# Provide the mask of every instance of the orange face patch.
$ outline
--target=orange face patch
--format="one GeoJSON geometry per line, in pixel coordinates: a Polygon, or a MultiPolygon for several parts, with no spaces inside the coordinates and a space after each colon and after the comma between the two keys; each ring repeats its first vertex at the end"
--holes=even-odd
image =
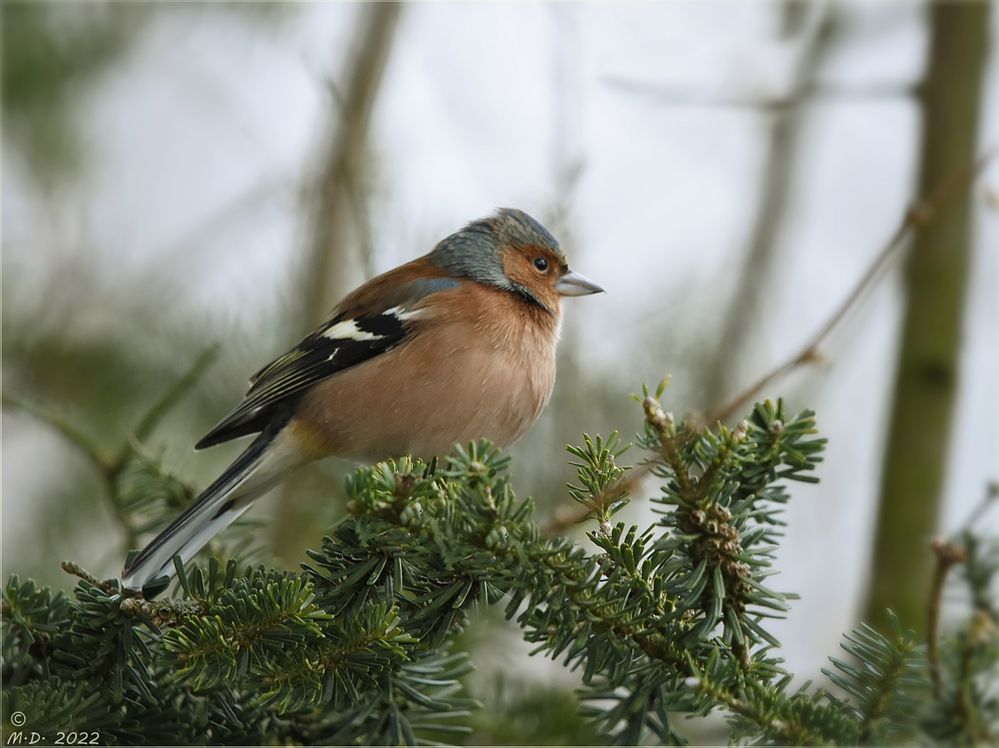
{"type": "Polygon", "coordinates": [[[507,246],[503,254],[504,273],[508,278],[528,291],[540,302],[552,311],[557,310],[559,305],[559,294],[554,287],[559,279],[568,269],[565,259],[560,253],[549,248],[536,246],[507,246]]]}

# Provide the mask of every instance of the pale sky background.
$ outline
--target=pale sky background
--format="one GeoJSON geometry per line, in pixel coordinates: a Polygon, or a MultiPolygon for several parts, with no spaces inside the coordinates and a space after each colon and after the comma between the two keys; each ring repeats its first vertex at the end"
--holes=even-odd
{"type": "MultiPolygon", "coordinates": [[[[540,217],[567,199],[573,266],[606,287],[608,294],[568,302],[580,365],[619,381],[623,410],[631,390],[684,370],[663,332],[674,318],[683,326],[732,291],[759,203],[760,173],[767,157],[768,114],[747,107],[715,106],[712,101],[779,97],[791,88],[802,38],[779,39],[775,2],[677,2],[658,4],[411,4],[405,8],[374,115],[370,143],[375,172],[371,214],[378,272],[428,251],[437,239],[500,206],[519,207],[540,217]],[[564,195],[564,174],[576,164],[582,169],[570,195],[564,195]]],[[[122,311],[113,303],[150,277],[169,284],[174,303],[237,340],[267,333],[263,312],[294,297],[292,263],[309,238],[302,194],[335,114],[327,83],[339,80],[355,27],[353,5],[302,4],[277,24],[235,22],[224,13],[163,12],[81,100],[80,121],[89,167],[85,177],[47,201],[31,183],[21,153],[3,141],[3,269],[23,293],[45,293],[54,268],[85,265],[101,295],[75,313],[75,334],[101,337],[122,311]]],[[[801,146],[779,245],[780,269],[763,310],[751,310],[765,334],[731,363],[737,381],[749,382],[795,350],[830,314],[893,232],[913,194],[920,137],[920,113],[909,92],[921,76],[927,39],[921,9],[912,2],[851,4],[836,46],[819,67],[818,94],[803,110],[801,146]]],[[[791,667],[813,675],[856,619],[867,564],[901,308],[898,264],[826,344],[827,365],[797,372],[771,390],[814,408],[829,446],[818,487],[793,485],[778,588],[803,594],[779,630],[791,667]]],[[[974,189],[976,245],[965,330],[960,391],[942,529],[953,529],[981,497],[986,481],[999,479],[999,256],[999,167],[994,162],[974,189]]],[[[65,447],[26,418],[3,414],[4,575],[14,570],[40,516],[36,499],[50,484],[65,447]]],[[[999,14],[993,12],[981,145],[999,143],[999,75],[995,44],[999,14]]],[[[629,511],[640,522],[651,519],[643,504],[629,511]]],[[[273,341],[275,355],[295,341],[273,341]]],[[[247,357],[247,374],[263,362],[247,357]]],[[[675,380],[678,396],[691,387],[675,380]]]]}

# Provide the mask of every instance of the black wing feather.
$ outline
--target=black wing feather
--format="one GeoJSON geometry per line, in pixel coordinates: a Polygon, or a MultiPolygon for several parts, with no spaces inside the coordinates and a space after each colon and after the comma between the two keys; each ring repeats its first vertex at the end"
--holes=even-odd
{"type": "Polygon", "coordinates": [[[368,314],[351,318],[341,313],[301,341],[299,345],[259,371],[251,380],[251,386],[243,401],[194,446],[197,450],[263,430],[281,404],[287,404],[291,398],[299,397],[304,391],[323,379],[368,360],[397,346],[410,336],[399,308],[379,313],[368,314]],[[357,339],[349,336],[329,337],[326,333],[336,325],[352,321],[356,330],[370,339],[357,339]]]}

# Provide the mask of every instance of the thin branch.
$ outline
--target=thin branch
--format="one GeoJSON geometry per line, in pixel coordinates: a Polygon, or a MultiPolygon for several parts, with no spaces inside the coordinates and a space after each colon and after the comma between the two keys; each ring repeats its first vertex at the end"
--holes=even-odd
{"type": "Polygon", "coordinates": [[[16,397],[5,392],[2,396],[2,404],[4,408],[20,409],[42,423],[50,427],[81,452],[106,477],[110,470],[113,460],[107,457],[89,436],[61,417],[28,401],[16,397]]]}
{"type": "MultiPolygon", "coordinates": [[[[954,565],[967,562],[969,554],[968,548],[955,543],[934,539],[930,545],[936,560],[932,581],[927,613],[928,622],[927,627],[927,655],[934,692],[939,699],[940,693],[939,630],[939,622],[947,576],[954,565]]],[[[986,487],[985,497],[972,511],[959,531],[966,538],[981,517],[999,498],[999,484],[991,482],[986,487]]]]}
{"type": "Polygon", "coordinates": [[[129,615],[150,618],[157,627],[176,626],[189,617],[203,614],[205,610],[204,606],[196,600],[173,599],[153,600],[146,600],[140,597],[129,595],[127,589],[122,593],[128,595],[122,600],[121,610],[129,615]]]}
{"type": "Polygon", "coordinates": [[[725,94],[717,95],[705,94],[676,86],[670,86],[613,76],[603,76],[599,82],[620,94],[639,96],[658,105],[688,109],[699,108],[708,109],[764,111],[779,113],[795,107],[795,95],[799,94],[818,101],[855,101],[882,100],[889,97],[905,97],[919,95],[920,85],[844,85],[832,83],[815,84],[810,82],[793,93],[753,94],[725,94]]]}
{"type": "MultiPolygon", "coordinates": [[[[705,373],[704,397],[699,402],[703,405],[713,404],[727,394],[731,385],[729,360],[745,346],[767,288],[766,278],[774,265],[785,212],[796,169],[796,155],[800,152],[802,139],[801,111],[811,100],[802,94],[814,81],[817,72],[836,40],[836,26],[828,5],[807,6],[817,8],[800,34],[800,52],[794,77],[794,83],[787,95],[788,105],[771,113],[769,118],[768,153],[760,179],[761,198],[750,236],[748,251],[743,258],[741,271],[737,276],[735,289],[727,303],[716,350],[724,351],[726,355],[716,355],[705,373]]],[[[793,26],[804,9],[800,3],[791,2],[783,5],[781,17],[785,26],[793,26]]]]}
{"type": "MultiPolygon", "coordinates": [[[[133,439],[141,442],[152,432],[162,419],[196,383],[204,373],[217,358],[219,353],[218,345],[213,345],[200,354],[185,374],[165,392],[140,421],[132,432],[133,439]]],[[[132,451],[130,439],[119,453],[118,464],[122,464],[132,451]]]]}
{"type": "Polygon", "coordinates": [[[990,510],[992,506],[999,502],[999,481],[991,481],[986,484],[985,495],[981,502],[974,507],[967,518],[961,526],[965,532],[969,532],[980,520],[983,515],[990,510]]]}
{"type": "Polygon", "coordinates": [[[705,676],[692,676],[696,682],[696,687],[722,703],[730,712],[740,715],[773,734],[781,737],[790,744],[805,745],[819,745],[824,743],[821,734],[813,733],[792,716],[790,719],[781,719],[775,712],[759,708],[759,705],[743,699],[724,686],[715,683],[705,676]]]}
{"type": "Polygon", "coordinates": [[[993,148],[987,150],[972,163],[961,167],[952,172],[938,184],[927,197],[916,201],[904,216],[902,221],[885,246],[863,274],[857,284],[829,318],[804,345],[799,351],[741,392],[729,401],[710,410],[705,422],[710,423],[728,420],[762,390],[784,374],[802,365],[821,360],[820,347],[836,326],[843,320],[878,277],[886,265],[907,243],[910,238],[930,224],[939,210],[957,193],[972,183],[998,151],[993,148]]]}
{"type": "MultiPolygon", "coordinates": [[[[938,183],[926,198],[915,201],[888,242],[862,276],[855,287],[828,319],[798,352],[745,389],[725,404],[713,408],[707,418],[694,418],[685,425],[687,429],[698,430],[707,425],[728,420],[766,387],[786,373],[800,366],[822,360],[818,349],[831,332],[844,318],[873,283],[890,259],[894,257],[913,235],[922,230],[932,222],[939,211],[959,191],[969,186],[985,167],[999,152],[996,148],[989,148],[973,162],[954,171],[938,183]]],[[[591,513],[594,506],[606,506],[613,497],[632,492],[643,478],[662,462],[662,458],[656,457],[637,466],[623,478],[594,497],[590,505],[577,509],[568,509],[558,512],[543,530],[547,536],[556,535],[585,520],[591,513]]]]}
{"type": "MultiPolygon", "coordinates": [[[[134,547],[138,531],[117,500],[116,480],[129,459],[138,453],[138,446],[141,439],[149,435],[162,418],[197,381],[217,356],[217,347],[213,346],[202,353],[176,383],[170,386],[143,417],[113,457],[105,456],[94,440],[60,417],[33,404],[4,393],[2,397],[3,406],[19,408],[55,430],[82,452],[97,469],[105,488],[104,493],[108,500],[112,513],[125,533],[125,549],[134,547]]],[[[65,563],[64,568],[70,573],[77,573],[69,569],[65,563]]]]}
{"type": "Polygon", "coordinates": [[[927,656],[935,697],[940,698],[941,683],[939,657],[939,621],[943,592],[948,574],[953,566],[964,562],[967,558],[966,548],[936,539],[931,544],[936,560],[931,589],[928,611],[927,638],[927,656]]]}
{"type": "Polygon", "coordinates": [[[121,611],[133,616],[148,618],[158,627],[177,625],[190,616],[202,614],[204,610],[202,603],[196,600],[171,599],[147,601],[129,590],[119,588],[118,581],[114,579],[102,580],[74,562],[64,560],[60,565],[64,571],[85,581],[109,595],[122,595],[121,611]]]}
{"type": "Polygon", "coordinates": [[[75,563],[68,561],[63,561],[60,566],[64,571],[85,581],[109,594],[117,592],[116,584],[110,580],[101,580],[75,563]]]}
{"type": "MultiPolygon", "coordinates": [[[[668,454],[662,453],[636,465],[617,481],[607,487],[589,500],[584,507],[565,507],[556,513],[552,519],[541,531],[548,537],[560,534],[591,516],[595,516],[615,502],[634,493],[643,479],[657,467],[668,461],[668,454]]],[[[683,423],[675,435],[670,438],[674,444],[679,442],[693,434],[696,428],[692,421],[683,423]]]]}
{"type": "MultiPolygon", "coordinates": [[[[132,547],[137,533],[129,518],[123,514],[115,494],[115,480],[127,456],[129,446],[128,441],[115,457],[104,456],[97,444],[81,431],[59,417],[28,402],[17,399],[4,393],[3,398],[4,406],[13,406],[23,410],[62,435],[86,457],[97,470],[104,488],[103,494],[107,499],[112,514],[117,520],[125,534],[124,543],[126,548],[132,547]]],[[[63,568],[68,572],[89,580],[87,576],[77,572],[75,566],[64,561],[63,568]]]]}

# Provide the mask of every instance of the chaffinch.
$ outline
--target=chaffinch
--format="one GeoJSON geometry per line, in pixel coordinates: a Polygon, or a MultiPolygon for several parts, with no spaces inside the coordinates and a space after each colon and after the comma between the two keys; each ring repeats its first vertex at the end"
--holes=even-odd
{"type": "Polygon", "coordinates": [[[531,427],[547,404],[554,388],[556,364],[555,354],[561,321],[560,297],[593,294],[603,290],[583,276],[570,270],[556,240],[541,224],[520,210],[502,209],[493,217],[474,222],[441,241],[429,254],[376,277],[346,296],[336,307],[331,318],[292,349],[255,374],[244,400],[195,445],[196,450],[257,433],[245,451],[174,521],[129,562],[122,575],[124,587],[137,590],[154,579],[172,574],[174,555],[186,561],[291,470],[330,455],[370,461],[409,454],[428,459],[447,453],[453,445],[484,437],[501,447],[513,443],[531,427]]]}

